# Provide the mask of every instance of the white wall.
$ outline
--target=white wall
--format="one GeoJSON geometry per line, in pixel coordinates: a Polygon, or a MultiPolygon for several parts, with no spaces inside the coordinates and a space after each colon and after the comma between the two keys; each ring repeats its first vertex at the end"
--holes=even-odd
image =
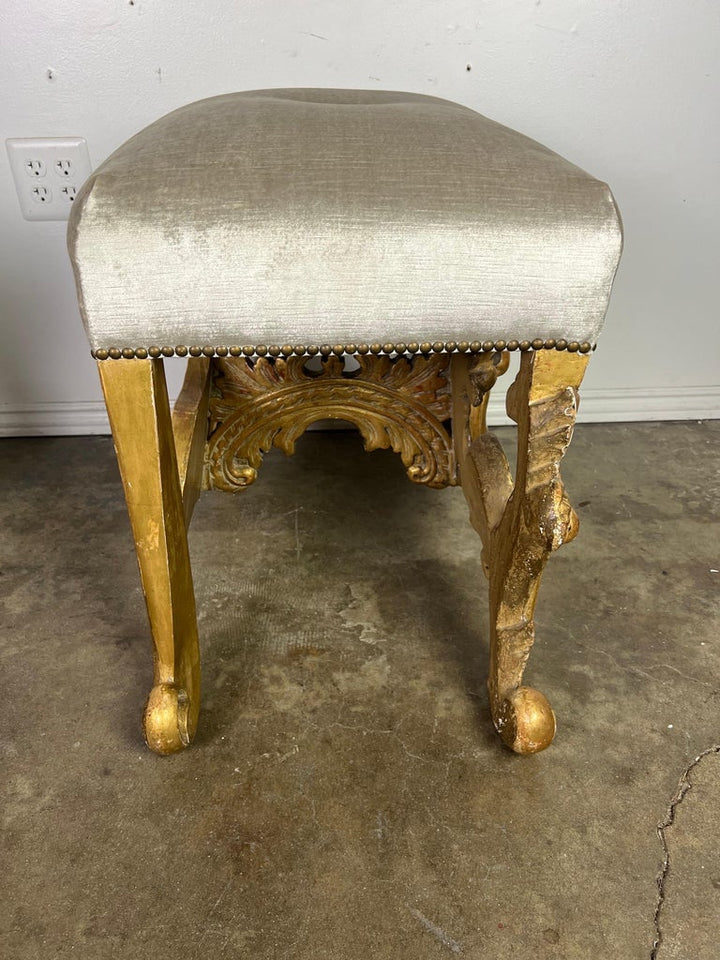
{"type": "MultiPolygon", "coordinates": [[[[81,135],[87,138],[94,165],[144,125],[186,102],[227,91],[275,86],[340,86],[410,90],[454,99],[536,138],[612,185],[625,221],[626,245],[607,325],[586,380],[583,411],[586,420],[720,416],[720,324],[718,318],[720,160],[720,4],[715,0],[425,0],[36,0],[3,0],[0,10],[0,135],[6,137],[81,135]]],[[[61,223],[28,223],[21,218],[4,149],[0,153],[0,432],[87,432],[104,428],[97,378],[79,319],[61,223]]]]}

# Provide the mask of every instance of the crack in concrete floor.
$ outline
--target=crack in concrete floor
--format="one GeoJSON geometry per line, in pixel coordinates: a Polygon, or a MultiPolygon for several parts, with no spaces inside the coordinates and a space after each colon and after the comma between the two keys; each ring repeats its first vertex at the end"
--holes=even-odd
{"type": "Polygon", "coordinates": [[[657,825],[657,834],[661,842],[663,850],[663,861],[657,877],[658,894],[654,916],[655,938],[649,960],[658,960],[659,952],[664,940],[660,922],[662,910],[665,902],[665,890],[668,877],[670,873],[670,851],[666,831],[674,825],[677,808],[694,785],[689,779],[691,774],[706,757],[720,754],[720,744],[715,744],[700,753],[687,765],[680,778],[677,786],[668,806],[665,817],[657,825]]]}

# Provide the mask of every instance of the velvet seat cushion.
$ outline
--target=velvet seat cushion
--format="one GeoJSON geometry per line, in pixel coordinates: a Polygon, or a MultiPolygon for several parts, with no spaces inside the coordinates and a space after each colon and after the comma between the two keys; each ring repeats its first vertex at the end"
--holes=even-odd
{"type": "Polygon", "coordinates": [[[156,121],[121,146],[91,175],[73,206],[68,240],[84,322],[93,349],[199,345],[563,339],[594,342],[602,325],[621,246],[619,218],[609,187],[543,146],[454,102],[410,93],[325,89],[280,89],[232,93],[189,104],[156,121]]]}

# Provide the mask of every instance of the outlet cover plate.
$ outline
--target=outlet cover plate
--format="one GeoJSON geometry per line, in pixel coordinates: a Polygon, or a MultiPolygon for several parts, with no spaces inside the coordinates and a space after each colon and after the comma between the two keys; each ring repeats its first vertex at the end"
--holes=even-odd
{"type": "Polygon", "coordinates": [[[86,139],[79,137],[58,138],[10,138],[5,141],[22,214],[26,220],[67,220],[74,198],[91,172],[91,168],[86,139]]]}

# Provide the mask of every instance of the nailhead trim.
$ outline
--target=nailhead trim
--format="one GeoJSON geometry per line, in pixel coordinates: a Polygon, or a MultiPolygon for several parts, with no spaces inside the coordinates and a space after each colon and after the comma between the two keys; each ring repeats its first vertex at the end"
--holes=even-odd
{"type": "Polygon", "coordinates": [[[596,345],[588,342],[568,341],[564,339],[531,340],[511,340],[460,342],[449,341],[397,343],[350,344],[320,345],[285,344],[281,346],[276,345],[212,346],[186,346],[180,345],[175,347],[103,348],[90,351],[94,359],[101,361],[108,359],[140,359],[179,356],[204,357],[247,356],[313,356],[319,354],[323,357],[348,354],[389,354],[471,353],[502,351],[558,350],[586,354],[596,349],[596,345]]]}

